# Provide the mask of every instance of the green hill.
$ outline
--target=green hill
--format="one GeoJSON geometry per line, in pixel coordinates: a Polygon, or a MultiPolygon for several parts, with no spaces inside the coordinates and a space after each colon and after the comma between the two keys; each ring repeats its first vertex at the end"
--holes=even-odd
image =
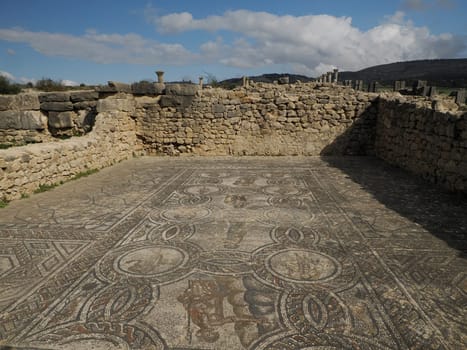
{"type": "Polygon", "coordinates": [[[439,59],[437,60],[424,60],[400,62],[370,67],[356,72],[340,72],[339,76],[339,80],[363,80],[367,82],[372,81],[377,81],[381,83],[390,85],[397,80],[404,80],[408,83],[418,80],[426,80],[430,85],[453,88],[467,87],[467,59],[439,59]]]}
{"type": "MultiPolygon", "coordinates": [[[[426,80],[429,85],[451,88],[467,88],[467,58],[463,59],[447,59],[425,60],[398,62],[370,67],[356,72],[345,71],[339,72],[339,81],[348,80],[363,80],[367,83],[371,81],[377,81],[384,85],[392,85],[395,80],[405,80],[408,87],[413,82],[417,80],[426,80]]],[[[315,79],[305,76],[285,73],[281,74],[273,73],[275,74],[264,74],[259,76],[249,77],[251,81],[260,82],[266,82],[271,83],[284,76],[289,76],[290,82],[293,83],[299,80],[306,83],[315,79]]],[[[234,78],[219,82],[219,85],[226,87],[240,86],[242,83],[242,78],[234,78]]]]}

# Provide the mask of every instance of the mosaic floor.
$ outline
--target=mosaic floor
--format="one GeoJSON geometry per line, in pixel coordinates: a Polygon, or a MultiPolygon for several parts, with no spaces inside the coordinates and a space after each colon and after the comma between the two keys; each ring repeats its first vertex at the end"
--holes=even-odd
{"type": "Polygon", "coordinates": [[[467,349],[467,200],[450,195],[372,158],[199,158],[181,159],[145,157],[124,162],[89,177],[67,183],[51,191],[12,203],[0,212],[0,349],[231,349],[467,349]]]}

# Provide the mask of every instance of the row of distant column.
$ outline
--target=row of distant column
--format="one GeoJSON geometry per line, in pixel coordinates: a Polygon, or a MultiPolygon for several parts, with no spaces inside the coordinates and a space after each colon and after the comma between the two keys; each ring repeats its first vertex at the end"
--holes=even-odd
{"type": "MultiPolygon", "coordinates": [[[[437,93],[436,87],[432,86],[428,86],[426,81],[418,80],[413,84],[411,94],[430,97],[434,97],[437,93]]],[[[320,76],[316,81],[319,83],[338,83],[338,78],[339,70],[335,68],[332,72],[330,71],[320,76]]],[[[343,80],[342,85],[351,87],[356,90],[363,91],[364,87],[364,80],[343,80]]],[[[455,93],[455,99],[457,104],[463,104],[466,99],[466,89],[461,89],[455,93]]],[[[394,81],[393,91],[398,92],[403,91],[407,91],[405,81],[394,81]]],[[[378,92],[380,86],[378,82],[373,81],[368,84],[368,92],[378,92]]],[[[155,71],[158,79],[158,83],[164,83],[164,71],[155,71]]],[[[278,83],[285,84],[289,84],[289,76],[280,77],[278,83]]],[[[243,79],[243,87],[247,87],[249,84],[249,78],[244,76],[243,79]]],[[[203,86],[203,77],[199,77],[199,85],[201,89],[203,86]]]]}
{"type": "Polygon", "coordinates": [[[317,79],[318,83],[337,83],[338,81],[338,75],[339,71],[338,69],[334,69],[332,72],[330,71],[322,75],[318,78],[317,79]]]}
{"type": "MultiPolygon", "coordinates": [[[[328,71],[327,73],[323,74],[315,80],[319,83],[338,83],[339,74],[339,70],[337,69],[333,69],[333,71],[328,71]]],[[[361,91],[364,89],[364,81],[362,80],[354,80],[356,81],[349,80],[345,80],[340,83],[344,85],[344,86],[348,86],[361,91]]],[[[368,87],[368,91],[375,92],[376,92],[377,88],[377,83],[375,82],[371,82],[368,87]]]]}

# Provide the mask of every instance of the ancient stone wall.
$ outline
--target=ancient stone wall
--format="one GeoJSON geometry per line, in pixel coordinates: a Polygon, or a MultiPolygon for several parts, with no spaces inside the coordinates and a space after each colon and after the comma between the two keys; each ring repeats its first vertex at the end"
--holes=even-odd
{"type": "Polygon", "coordinates": [[[375,150],[377,156],[389,163],[408,170],[428,180],[451,190],[467,192],[467,113],[465,109],[457,110],[455,104],[449,108],[442,108],[443,102],[433,102],[422,99],[410,101],[396,97],[380,98],[378,109],[378,116],[376,129],[375,150]]]}
{"type": "Polygon", "coordinates": [[[95,91],[74,91],[72,92],[28,93],[16,95],[0,95],[0,144],[7,145],[19,145],[23,144],[54,141],[54,138],[63,138],[85,134],[91,130],[95,119],[97,101],[100,95],[95,91]]]}
{"type": "Polygon", "coordinates": [[[50,135],[47,130],[47,118],[40,110],[40,104],[38,94],[29,94],[9,95],[0,95],[0,144],[8,145],[17,144],[23,144],[33,142],[41,142],[50,140],[50,135]]]}
{"type": "Polygon", "coordinates": [[[361,155],[373,153],[374,135],[376,112],[375,100],[378,95],[358,92],[350,88],[326,84],[294,84],[276,85],[259,83],[247,88],[230,91],[219,89],[208,89],[196,92],[192,89],[188,91],[182,86],[172,87],[168,94],[151,98],[145,97],[137,98],[137,109],[135,114],[138,136],[148,153],[175,155],[180,154],[219,155],[311,155],[330,154],[339,155],[350,154],[361,155]]]}
{"type": "Polygon", "coordinates": [[[71,139],[29,145],[0,150],[0,198],[8,200],[20,198],[24,194],[30,194],[41,185],[49,185],[68,180],[77,174],[90,169],[100,169],[132,156],[138,149],[135,130],[135,121],[129,117],[129,112],[134,112],[134,100],[132,95],[119,94],[96,102],[98,114],[92,131],[84,136],[69,138],[71,139]]]}
{"type": "Polygon", "coordinates": [[[42,143],[0,150],[0,198],[13,199],[32,192],[41,185],[64,181],[85,170],[105,167],[135,154],[190,155],[374,155],[452,190],[467,191],[467,119],[465,111],[452,112],[458,105],[433,102],[428,98],[366,93],[334,84],[256,84],[230,91],[219,89],[201,89],[192,84],[151,84],[132,86],[115,83],[97,92],[93,91],[0,96],[0,137],[18,143],[30,140],[42,143]],[[57,141],[57,137],[80,136],[57,141]]]}

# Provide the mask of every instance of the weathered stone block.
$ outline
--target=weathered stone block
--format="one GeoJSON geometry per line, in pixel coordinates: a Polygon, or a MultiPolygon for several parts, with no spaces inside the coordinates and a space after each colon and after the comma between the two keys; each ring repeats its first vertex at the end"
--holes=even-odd
{"type": "Polygon", "coordinates": [[[131,90],[133,94],[140,95],[159,95],[163,93],[165,89],[165,84],[161,83],[141,82],[137,83],[135,83],[131,85],[131,90]]]}
{"type": "Polygon", "coordinates": [[[148,110],[147,109],[153,109],[153,107],[158,106],[159,100],[160,100],[160,96],[141,96],[139,97],[135,97],[135,102],[136,108],[143,108],[145,109],[145,113],[143,114],[148,114],[148,110]]]}
{"type": "Polygon", "coordinates": [[[193,100],[194,96],[172,96],[162,95],[160,100],[159,103],[162,108],[167,107],[184,108],[188,108],[186,107],[190,106],[193,100]]]}
{"type": "Polygon", "coordinates": [[[86,110],[95,109],[97,105],[97,100],[92,101],[90,100],[86,101],[85,101],[73,103],[73,106],[74,110],[86,110]]]}
{"type": "Polygon", "coordinates": [[[130,99],[122,99],[108,98],[106,99],[98,100],[96,110],[97,108],[97,112],[119,111],[130,112],[134,112],[135,108],[135,104],[134,100],[130,99]]]}
{"type": "Polygon", "coordinates": [[[165,84],[163,83],[154,83],[155,94],[158,95],[163,94],[165,91],[165,84]]]}
{"type": "Polygon", "coordinates": [[[8,111],[4,111],[0,112],[0,129],[21,129],[21,121],[20,116],[21,112],[20,111],[10,110],[6,110],[8,111]]]}
{"type": "Polygon", "coordinates": [[[11,109],[15,109],[11,107],[14,103],[16,96],[2,95],[0,95],[0,111],[13,110],[11,109]]]}
{"type": "Polygon", "coordinates": [[[39,94],[39,100],[41,103],[46,102],[66,102],[70,101],[70,94],[67,92],[47,92],[39,94]]]}
{"type": "Polygon", "coordinates": [[[166,95],[187,96],[195,96],[196,93],[199,89],[199,85],[191,84],[167,84],[166,87],[165,91],[166,95]]]}
{"type": "Polygon", "coordinates": [[[212,107],[212,113],[223,113],[225,110],[225,106],[222,104],[214,104],[212,107]]]}
{"type": "Polygon", "coordinates": [[[93,90],[88,90],[90,91],[79,91],[71,92],[70,94],[70,98],[73,103],[98,100],[99,96],[98,92],[93,90]]]}
{"type": "Polygon", "coordinates": [[[22,94],[16,95],[17,108],[20,110],[39,110],[40,108],[40,104],[39,99],[37,94],[33,94],[27,93],[26,94],[22,94]]]}
{"type": "Polygon", "coordinates": [[[48,111],[56,111],[60,112],[65,111],[71,111],[73,110],[73,106],[72,102],[42,102],[40,106],[41,110],[48,111]]]}
{"type": "Polygon", "coordinates": [[[13,110],[39,110],[40,106],[38,95],[30,93],[25,94],[11,95],[0,95],[0,111],[13,110]]]}
{"type": "Polygon", "coordinates": [[[48,120],[48,124],[50,128],[59,129],[63,129],[72,128],[73,126],[73,119],[76,118],[76,114],[73,112],[62,112],[58,113],[54,112],[50,112],[49,115],[48,120]]]}
{"type": "Polygon", "coordinates": [[[275,104],[277,105],[282,104],[286,104],[291,101],[288,98],[284,97],[278,97],[277,99],[276,97],[275,104]]]}
{"type": "Polygon", "coordinates": [[[47,123],[47,119],[45,115],[44,115],[39,111],[23,111],[21,114],[21,121],[22,129],[29,130],[42,130],[46,128],[47,123]]]}
{"type": "Polygon", "coordinates": [[[46,121],[45,117],[38,111],[17,111],[11,110],[9,111],[4,111],[0,112],[0,129],[30,130],[41,130],[45,128],[46,121]]]}

